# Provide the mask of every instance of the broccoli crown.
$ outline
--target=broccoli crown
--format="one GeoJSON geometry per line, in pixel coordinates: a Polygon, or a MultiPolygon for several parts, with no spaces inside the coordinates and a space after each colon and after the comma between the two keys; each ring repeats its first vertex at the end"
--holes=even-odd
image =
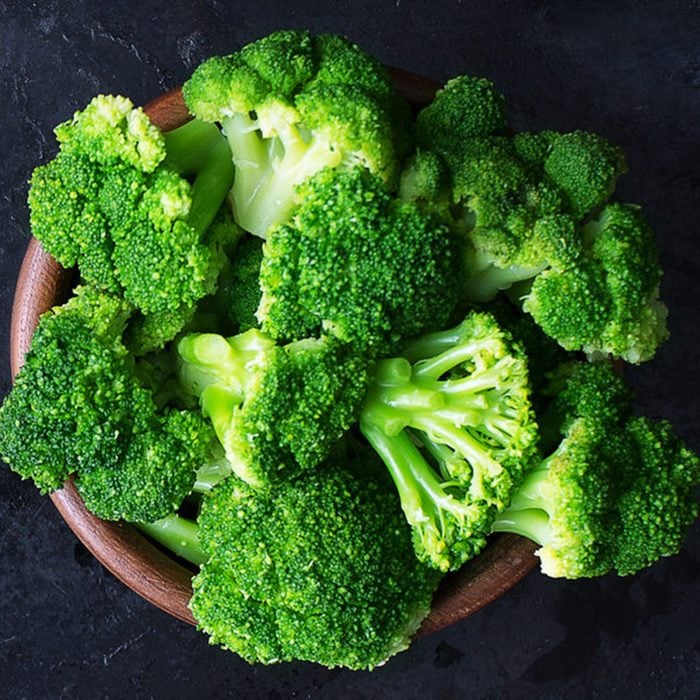
{"type": "Polygon", "coordinates": [[[24,478],[32,478],[42,493],[58,489],[70,474],[77,473],[77,486],[89,509],[101,518],[152,521],[175,509],[191,488],[202,449],[212,431],[198,415],[173,411],[158,411],[150,391],[137,380],[133,363],[120,339],[130,308],[124,302],[90,288],[79,288],[76,295],[66,305],[56,308],[41,318],[25,361],[14,386],[0,410],[0,455],[24,478]]]}
{"type": "Polygon", "coordinates": [[[628,420],[626,431],[637,459],[620,463],[623,484],[616,503],[621,530],[615,549],[615,569],[622,575],[630,574],[652,564],[660,558],[678,553],[690,527],[698,517],[697,486],[700,481],[700,458],[679,439],[668,420],[656,422],[643,417],[628,420]]]}
{"type": "Polygon", "coordinates": [[[625,157],[620,148],[596,134],[579,131],[561,134],[552,134],[551,145],[543,164],[545,172],[564,194],[571,212],[576,220],[580,220],[588,214],[595,211],[607,201],[613,192],[617,179],[627,170],[625,157]]]}
{"type": "Polygon", "coordinates": [[[438,91],[433,101],[419,113],[415,125],[417,145],[450,152],[463,139],[501,134],[506,130],[506,116],[505,103],[502,95],[496,91],[495,86],[487,79],[468,76],[459,76],[447,82],[443,89],[438,91]]]}
{"type": "Polygon", "coordinates": [[[257,488],[265,488],[318,466],[357,418],[368,380],[368,362],[334,338],[306,339],[280,347],[258,330],[253,329],[228,339],[215,334],[191,334],[179,340],[178,349],[181,360],[180,378],[186,390],[198,397],[204,414],[208,416],[234,470],[240,478],[257,488]]]}
{"type": "Polygon", "coordinates": [[[366,171],[356,169],[344,172],[325,170],[300,189],[298,204],[289,223],[274,229],[264,247],[260,276],[262,299],[257,314],[264,331],[277,338],[293,340],[326,332],[354,345],[361,352],[386,355],[402,340],[446,325],[457,299],[458,287],[456,240],[446,227],[435,217],[414,204],[393,199],[378,179],[366,171]]]}
{"type": "Polygon", "coordinates": [[[657,348],[668,336],[666,323],[667,309],[658,297],[661,273],[652,231],[639,209],[631,205],[609,204],[602,212],[600,218],[587,224],[583,230],[584,253],[572,268],[560,270],[552,268],[543,272],[534,279],[529,294],[524,298],[523,307],[547,333],[568,350],[582,350],[591,355],[609,354],[635,364],[651,359],[657,348]]]}
{"type": "Polygon", "coordinates": [[[259,281],[261,267],[263,256],[263,243],[261,239],[253,236],[246,236],[241,241],[232,256],[231,264],[228,273],[226,290],[228,313],[231,321],[238,332],[244,332],[259,325],[255,315],[260,303],[262,294],[259,281]]]}
{"type": "Polygon", "coordinates": [[[214,488],[204,499],[200,516],[200,542],[209,559],[193,582],[192,613],[214,642],[234,651],[248,661],[267,663],[294,660],[314,661],[329,667],[372,668],[406,647],[427,612],[439,575],[416,561],[408,533],[394,495],[380,481],[339,468],[334,463],[325,465],[323,471],[286,483],[267,493],[254,492],[232,476],[214,488]]]}
{"type": "Polygon", "coordinates": [[[573,578],[602,575],[612,571],[625,575],[633,573],[666,555],[677,553],[688,529],[697,516],[696,486],[700,481],[700,460],[681,442],[667,422],[656,423],[645,418],[631,417],[630,393],[610,366],[579,363],[566,369],[553,381],[558,388],[564,378],[565,385],[554,401],[559,404],[554,413],[560,432],[560,442],[538,467],[528,472],[514,494],[509,508],[498,516],[494,524],[494,530],[515,532],[529,537],[542,546],[538,551],[543,572],[551,576],[573,578]]]}
{"type": "Polygon", "coordinates": [[[123,296],[145,314],[171,312],[183,304],[192,305],[209,291],[223,260],[202,240],[232,183],[233,172],[228,145],[215,126],[195,120],[165,136],[126,97],[98,96],[71,120],[55,128],[61,149],[55,159],[35,170],[30,183],[29,201],[32,232],[63,267],[78,265],[82,278],[88,283],[123,296]],[[194,177],[192,184],[185,176],[194,177]]]}
{"type": "Polygon", "coordinates": [[[361,417],[361,431],[383,459],[397,487],[407,521],[412,525],[416,552],[420,559],[441,570],[455,569],[482,549],[496,513],[508,506],[511,492],[521,479],[523,468],[535,456],[537,429],[529,397],[528,375],[524,356],[490,314],[473,312],[456,328],[423,337],[406,348],[403,357],[379,361],[361,417]]]}
{"type": "Polygon", "coordinates": [[[409,113],[407,107],[394,92],[388,74],[380,64],[347,40],[331,35],[312,36],[306,31],[284,29],[259,40],[228,56],[210,58],[199,67],[183,87],[183,94],[190,111],[204,121],[220,122],[231,147],[236,171],[232,192],[236,219],[245,230],[264,238],[271,226],[286,221],[293,205],[295,188],[324,167],[338,168],[365,167],[389,184],[397,180],[401,160],[408,147],[404,134],[408,131],[409,113]]]}

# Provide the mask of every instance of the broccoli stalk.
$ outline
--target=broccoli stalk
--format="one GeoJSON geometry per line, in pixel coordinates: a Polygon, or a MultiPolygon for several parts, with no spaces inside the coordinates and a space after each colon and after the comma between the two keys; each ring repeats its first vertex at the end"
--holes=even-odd
{"type": "Polygon", "coordinates": [[[483,548],[494,515],[505,506],[535,448],[536,427],[529,399],[527,368],[521,353],[490,315],[473,313],[456,328],[426,336],[405,348],[404,357],[379,361],[360,420],[361,431],[385,462],[396,485],[407,520],[413,527],[417,557],[442,570],[455,569],[483,548]]]}
{"type": "Polygon", "coordinates": [[[175,513],[172,513],[163,518],[152,523],[137,524],[137,529],[178,556],[197,566],[201,566],[207,561],[208,557],[202,549],[198,540],[199,527],[196,522],[175,513]]]}

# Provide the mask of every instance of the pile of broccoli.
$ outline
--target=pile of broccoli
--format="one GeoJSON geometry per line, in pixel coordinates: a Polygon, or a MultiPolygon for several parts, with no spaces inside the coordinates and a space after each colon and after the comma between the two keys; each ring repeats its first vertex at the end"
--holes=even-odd
{"type": "Polygon", "coordinates": [[[699,460],[666,423],[637,416],[618,365],[648,361],[668,335],[654,236],[639,207],[614,200],[615,184],[627,167],[622,150],[594,133],[514,133],[508,129],[504,99],[486,78],[453,78],[415,117],[379,62],[345,39],[295,30],[277,32],[232,54],[204,61],[182,88],[192,120],[164,134],[124,97],[99,96],[55,132],[61,148],[54,159],[34,170],[29,193],[32,233],[60,264],[77,268],[80,280],[71,299],[42,316],[13,390],[0,408],[0,456],[46,494],[72,478],[87,507],[101,518],[130,522],[193,567],[192,613],[211,640],[254,662],[310,660],[332,667],[373,668],[409,645],[443,576],[469,563],[497,532],[513,532],[534,540],[544,574],[570,578],[633,573],[678,550],[698,513],[699,460]]]}

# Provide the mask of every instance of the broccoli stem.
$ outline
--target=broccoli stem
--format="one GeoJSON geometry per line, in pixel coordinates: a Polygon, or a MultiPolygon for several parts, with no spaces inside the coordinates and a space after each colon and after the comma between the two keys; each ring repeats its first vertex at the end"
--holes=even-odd
{"type": "Polygon", "coordinates": [[[508,508],[497,516],[493,525],[493,532],[508,532],[524,536],[530,539],[541,546],[545,545],[551,540],[552,534],[550,523],[552,504],[548,494],[548,486],[547,482],[550,462],[556,455],[552,455],[543,461],[540,466],[527,472],[523,481],[514,495],[508,508]]]}
{"type": "Polygon", "coordinates": [[[150,524],[138,524],[136,528],[180,557],[198,566],[202,565],[209,559],[199,545],[198,536],[199,527],[197,523],[176,514],[172,514],[150,524]]]}
{"type": "Polygon", "coordinates": [[[276,224],[285,222],[293,205],[296,187],[324,167],[335,167],[340,163],[341,153],[330,148],[328,143],[318,138],[307,138],[296,125],[289,125],[282,119],[275,119],[266,114],[266,132],[270,132],[270,137],[263,136],[258,122],[245,115],[237,114],[224,120],[222,127],[231,149],[236,172],[232,192],[235,205],[236,220],[242,228],[264,239],[269,228],[276,224]]]}
{"type": "Polygon", "coordinates": [[[492,526],[492,532],[505,532],[523,536],[542,546],[546,545],[551,538],[552,534],[549,517],[545,512],[536,508],[513,512],[509,510],[496,516],[492,526]]]}
{"type": "Polygon", "coordinates": [[[215,125],[193,119],[177,129],[164,133],[167,165],[182,176],[195,176],[192,188],[192,202],[187,221],[200,238],[210,225],[233,183],[234,172],[230,149],[226,140],[215,125]]]}

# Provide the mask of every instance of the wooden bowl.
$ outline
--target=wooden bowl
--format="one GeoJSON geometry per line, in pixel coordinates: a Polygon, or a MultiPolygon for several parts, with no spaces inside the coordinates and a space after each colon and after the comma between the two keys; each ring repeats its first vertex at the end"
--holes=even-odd
{"type": "MultiPolygon", "coordinates": [[[[94,556],[121,581],[142,597],[172,615],[190,624],[196,624],[188,607],[193,572],[157,547],[130,525],[100,520],[87,511],[73,483],[70,479],[63,488],[50,495],[51,499],[71,529],[94,556]]],[[[535,544],[516,535],[497,535],[481,554],[458,571],[446,577],[436,594],[431,612],[419,630],[420,635],[434,632],[468,616],[504,593],[536,567],[535,544]]],[[[54,305],[64,302],[74,281],[74,273],[61,268],[33,238],[25,255],[17,283],[12,313],[11,338],[11,364],[13,376],[19,371],[40,315],[54,305]]],[[[173,129],[189,119],[180,90],[175,90],[158,98],[146,106],[145,110],[154,123],[164,130],[173,129]]],[[[415,105],[426,104],[432,97],[437,87],[433,81],[399,70],[392,70],[392,76],[399,93],[415,105]]]]}

